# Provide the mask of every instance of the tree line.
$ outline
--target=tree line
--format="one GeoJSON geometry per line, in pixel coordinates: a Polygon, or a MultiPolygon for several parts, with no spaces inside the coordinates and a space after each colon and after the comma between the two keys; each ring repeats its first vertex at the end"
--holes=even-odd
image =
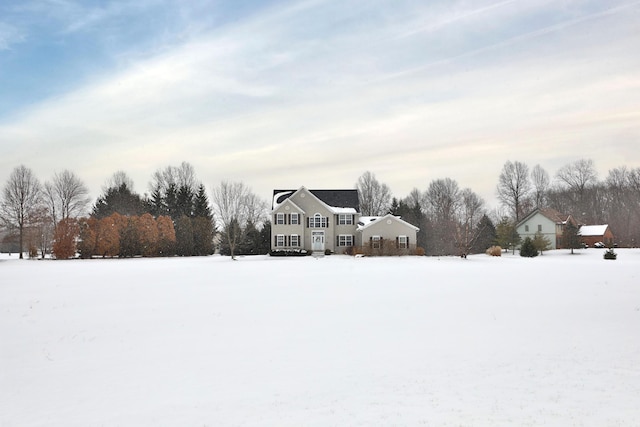
{"type": "Polygon", "coordinates": [[[242,183],[221,182],[213,191],[214,204],[210,203],[205,186],[198,180],[191,164],[184,162],[178,166],[168,166],[155,172],[149,184],[150,194],[142,196],[133,191],[133,182],[124,171],[118,171],[109,178],[96,202],[90,208],[87,187],[73,172],[64,170],[42,186],[31,170],[23,165],[15,168],[6,183],[0,201],[0,219],[8,231],[9,243],[15,238],[14,248],[23,258],[23,249],[27,249],[30,257],[43,256],[51,252],[56,258],[70,258],[77,254],[81,257],[188,256],[213,254],[217,243],[221,252],[233,256],[245,253],[268,253],[270,236],[263,241],[269,228],[265,223],[266,204],[242,183]]]}
{"type": "MultiPolygon", "coordinates": [[[[483,199],[470,189],[462,189],[453,178],[440,178],[432,180],[424,190],[415,188],[404,198],[393,197],[388,186],[378,181],[373,173],[365,172],[356,183],[360,197],[360,206],[363,215],[382,215],[390,212],[419,227],[418,245],[425,249],[426,255],[454,255],[472,253],[481,253],[491,246],[513,247],[520,240],[515,231],[517,223],[535,208],[551,208],[565,214],[571,214],[579,224],[609,224],[619,246],[636,247],[640,241],[640,168],[630,169],[624,166],[610,170],[605,179],[599,181],[593,160],[579,159],[560,168],[553,177],[538,164],[530,168],[526,163],[517,161],[506,161],[501,170],[496,187],[496,195],[501,205],[491,211],[483,199]]],[[[540,247],[545,248],[545,242],[536,241],[540,247]]],[[[572,236],[567,236],[572,241],[577,240],[572,236]]]]}
{"type": "MultiPolygon", "coordinates": [[[[141,196],[133,191],[133,182],[124,171],[115,172],[107,181],[95,203],[91,207],[87,188],[79,177],[67,170],[57,173],[42,186],[31,170],[23,165],[15,168],[4,187],[0,201],[0,218],[21,257],[23,248],[27,249],[30,256],[44,256],[50,252],[61,259],[77,253],[82,257],[103,256],[131,256],[204,255],[212,253],[217,248],[226,255],[268,253],[270,246],[270,223],[267,217],[268,204],[242,182],[222,182],[212,189],[210,201],[205,187],[196,177],[193,167],[186,162],[156,170],[149,183],[149,195],[141,196]]],[[[422,190],[416,187],[406,197],[394,197],[388,185],[378,181],[374,173],[366,171],[358,179],[355,185],[359,192],[361,214],[365,216],[393,214],[420,228],[417,244],[429,255],[452,255],[483,252],[492,245],[507,247],[516,245],[515,226],[529,212],[536,208],[552,208],[562,213],[571,214],[581,224],[610,224],[619,246],[637,246],[640,239],[640,168],[630,169],[624,166],[610,170],[605,179],[599,180],[592,160],[581,159],[560,168],[553,177],[539,164],[530,169],[526,162],[506,161],[499,175],[496,191],[500,206],[490,210],[484,200],[469,188],[463,188],[452,178],[435,178],[422,190]]]]}

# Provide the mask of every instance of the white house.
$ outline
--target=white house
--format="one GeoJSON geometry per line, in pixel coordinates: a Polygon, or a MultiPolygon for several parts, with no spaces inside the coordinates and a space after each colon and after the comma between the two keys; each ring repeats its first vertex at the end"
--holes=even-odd
{"type": "Polygon", "coordinates": [[[558,249],[563,248],[563,235],[565,226],[570,223],[577,227],[577,224],[571,215],[563,214],[551,208],[537,208],[522,219],[516,226],[516,231],[522,239],[529,237],[533,239],[538,232],[548,239],[553,249],[558,249]]]}

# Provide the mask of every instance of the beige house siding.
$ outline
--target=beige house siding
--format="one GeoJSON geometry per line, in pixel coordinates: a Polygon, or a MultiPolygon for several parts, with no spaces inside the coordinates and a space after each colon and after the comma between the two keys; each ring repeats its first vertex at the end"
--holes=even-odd
{"type": "MultiPolygon", "coordinates": [[[[337,242],[339,234],[351,235],[355,245],[358,213],[350,213],[353,217],[351,225],[338,225],[339,216],[332,207],[328,206],[304,187],[295,192],[287,199],[274,209],[272,213],[272,248],[281,249],[275,245],[278,234],[297,233],[301,235],[301,240],[299,249],[312,250],[312,231],[324,231],[324,250],[329,250],[338,253],[343,253],[346,247],[337,247],[337,242]],[[286,213],[289,206],[288,211],[300,213],[300,225],[288,225],[276,224],[277,213],[286,213]],[[309,218],[315,218],[317,214],[322,220],[320,226],[316,227],[315,221],[309,226],[309,218]]],[[[286,245],[283,249],[297,249],[286,245]]]]}
{"type": "Polygon", "coordinates": [[[383,245],[390,243],[395,246],[399,236],[407,236],[408,240],[408,248],[415,248],[417,239],[417,228],[391,215],[387,215],[367,224],[361,228],[359,235],[358,245],[364,247],[370,247],[374,236],[379,236],[383,241],[383,245]]]}

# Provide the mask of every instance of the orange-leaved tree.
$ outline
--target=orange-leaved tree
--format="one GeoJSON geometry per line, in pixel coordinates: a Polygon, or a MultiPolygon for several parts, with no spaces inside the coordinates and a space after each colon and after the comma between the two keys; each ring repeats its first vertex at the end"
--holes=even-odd
{"type": "Polygon", "coordinates": [[[54,241],[52,250],[56,259],[66,259],[74,257],[76,253],[76,243],[80,233],[80,229],[78,222],[75,218],[65,218],[57,224],[54,235],[54,241]]]}

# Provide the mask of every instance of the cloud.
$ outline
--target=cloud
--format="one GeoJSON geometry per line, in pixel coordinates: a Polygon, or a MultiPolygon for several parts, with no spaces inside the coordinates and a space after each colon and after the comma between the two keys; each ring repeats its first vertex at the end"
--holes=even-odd
{"type": "Polygon", "coordinates": [[[24,42],[25,38],[24,34],[16,27],[1,21],[0,22],[0,51],[9,50],[13,45],[24,42]]]}
{"type": "MultiPolygon", "coordinates": [[[[207,186],[223,179],[242,179],[264,195],[272,188],[350,186],[364,170],[373,170],[401,197],[415,187],[426,188],[430,180],[447,176],[491,199],[502,163],[508,159],[553,164],[576,156],[589,157],[605,139],[616,147],[615,134],[626,144],[638,133],[639,57],[633,53],[639,39],[632,16],[626,16],[637,2],[545,20],[539,17],[559,12],[551,2],[481,2],[436,4],[433,8],[414,9],[409,2],[381,2],[373,6],[363,2],[309,1],[269,7],[249,17],[195,33],[152,55],[134,51],[125,63],[109,69],[69,93],[39,103],[0,123],[0,141],[16,141],[5,153],[13,163],[33,163],[46,172],[66,167],[92,179],[94,190],[117,169],[129,171],[143,192],[155,168],[190,160],[207,186]],[[518,30],[518,24],[532,14],[539,19],[518,30]]],[[[81,32],[92,22],[104,22],[130,12],[115,6],[80,19],[70,19],[68,28],[81,32]]]]}

